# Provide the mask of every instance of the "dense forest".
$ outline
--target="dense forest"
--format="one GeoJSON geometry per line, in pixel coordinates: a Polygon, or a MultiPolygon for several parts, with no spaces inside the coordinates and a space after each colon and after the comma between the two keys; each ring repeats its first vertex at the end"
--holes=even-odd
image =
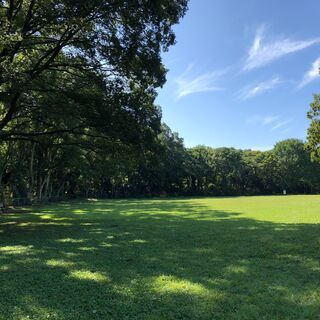
{"type": "Polygon", "coordinates": [[[320,165],[315,161],[319,156],[319,99],[316,95],[309,116],[312,122],[308,136],[308,144],[294,139],[278,142],[271,151],[238,150],[231,148],[214,148],[202,146],[186,149],[181,138],[161,121],[161,108],[155,104],[156,90],[165,83],[166,68],[162,63],[161,54],[176,42],[172,28],[184,15],[187,9],[187,0],[129,1],[78,1],[64,0],[46,1],[22,0],[14,1],[0,0],[0,175],[2,200],[6,205],[24,198],[23,202],[78,197],[116,197],[182,195],[231,195],[276,194],[285,189],[290,193],[315,193],[320,191],[320,165]]]}
{"type": "Polygon", "coordinates": [[[96,138],[81,137],[83,144],[73,142],[71,137],[65,136],[63,143],[56,138],[27,142],[9,142],[2,147],[2,179],[9,203],[11,198],[19,198],[14,201],[18,204],[26,199],[51,200],[80,197],[133,197],[180,195],[235,195],[280,194],[284,188],[289,193],[320,193],[320,164],[312,162],[303,142],[295,139],[278,142],[271,151],[238,150],[233,148],[214,148],[202,146],[191,148],[185,148],[182,139],[165,125],[162,125],[158,134],[154,138],[150,148],[140,143],[140,151],[129,145],[105,145],[96,138]],[[99,149],[93,147],[100,143],[99,149]]]}

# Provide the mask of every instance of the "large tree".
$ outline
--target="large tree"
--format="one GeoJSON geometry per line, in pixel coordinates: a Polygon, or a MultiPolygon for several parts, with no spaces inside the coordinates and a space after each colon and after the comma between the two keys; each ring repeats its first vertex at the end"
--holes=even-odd
{"type": "Polygon", "coordinates": [[[34,106],[34,90],[38,91],[39,81],[51,84],[51,75],[56,73],[63,78],[68,74],[77,76],[81,73],[92,70],[101,75],[107,83],[112,83],[126,93],[139,89],[150,94],[157,87],[162,85],[165,80],[165,69],[161,62],[161,50],[167,50],[174,42],[174,34],[171,28],[185,13],[188,0],[5,0],[0,0],[0,135],[5,131],[5,139],[8,135],[7,129],[21,114],[25,116],[26,108],[38,108],[38,105],[34,106]]]}
{"type": "Polygon", "coordinates": [[[273,153],[276,159],[278,166],[280,181],[282,188],[287,189],[291,192],[298,193],[313,192],[315,186],[317,186],[319,179],[319,165],[312,163],[310,159],[310,154],[305,149],[305,145],[303,141],[296,139],[287,139],[276,144],[273,150],[273,153]]]}

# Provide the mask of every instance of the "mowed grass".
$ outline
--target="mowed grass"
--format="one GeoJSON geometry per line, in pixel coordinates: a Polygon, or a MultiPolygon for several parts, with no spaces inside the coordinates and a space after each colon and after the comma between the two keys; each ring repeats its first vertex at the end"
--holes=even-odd
{"type": "Polygon", "coordinates": [[[252,197],[150,200],[118,200],[73,202],[37,208],[29,213],[0,215],[0,319],[60,319],[229,319],[320,319],[320,196],[277,196],[273,197],[252,197]]]}

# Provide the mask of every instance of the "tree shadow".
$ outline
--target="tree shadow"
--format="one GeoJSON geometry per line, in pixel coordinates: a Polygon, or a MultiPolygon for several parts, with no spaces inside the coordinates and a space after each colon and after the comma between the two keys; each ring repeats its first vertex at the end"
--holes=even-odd
{"type": "Polygon", "coordinates": [[[320,279],[319,244],[320,224],[282,224],[243,218],[240,212],[217,211],[190,200],[128,200],[67,203],[42,208],[37,214],[11,214],[0,217],[0,319],[49,319],[85,319],[292,319],[316,319],[320,313],[320,279]]]}

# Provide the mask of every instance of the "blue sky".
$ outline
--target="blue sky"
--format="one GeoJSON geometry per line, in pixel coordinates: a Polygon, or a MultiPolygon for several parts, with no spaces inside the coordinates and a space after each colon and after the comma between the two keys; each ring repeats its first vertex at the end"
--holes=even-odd
{"type": "Polygon", "coordinates": [[[317,72],[320,65],[320,31],[319,27],[320,9],[319,0],[276,0],[263,1],[259,0],[190,0],[189,10],[181,23],[174,28],[178,43],[163,55],[164,63],[169,70],[165,86],[160,90],[156,103],[162,107],[164,121],[183,138],[187,147],[203,144],[214,147],[226,146],[239,148],[264,150],[271,148],[278,141],[291,137],[305,139],[308,126],[307,112],[314,93],[320,93],[320,77],[317,72]]]}

